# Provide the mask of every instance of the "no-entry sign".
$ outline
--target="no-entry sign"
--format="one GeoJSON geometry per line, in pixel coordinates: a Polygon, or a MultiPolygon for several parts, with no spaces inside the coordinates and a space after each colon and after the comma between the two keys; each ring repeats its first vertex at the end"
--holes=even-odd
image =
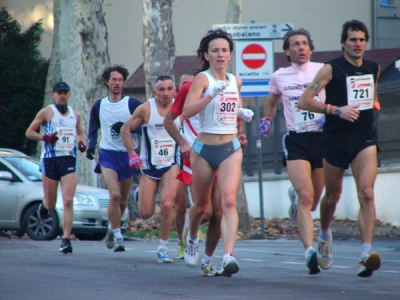
{"type": "Polygon", "coordinates": [[[245,66],[252,69],[257,69],[263,66],[267,60],[267,53],[263,47],[259,44],[253,43],[245,47],[242,53],[242,60],[245,66]]]}
{"type": "Polygon", "coordinates": [[[235,41],[235,47],[234,51],[235,59],[235,74],[245,80],[264,79],[270,79],[273,73],[274,68],[273,51],[273,41],[235,41]]]}

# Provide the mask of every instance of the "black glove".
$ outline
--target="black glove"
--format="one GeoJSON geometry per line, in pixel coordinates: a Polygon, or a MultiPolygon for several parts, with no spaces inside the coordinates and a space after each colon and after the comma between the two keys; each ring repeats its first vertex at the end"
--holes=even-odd
{"type": "Polygon", "coordinates": [[[121,133],[120,132],[121,127],[125,124],[124,123],[119,121],[120,122],[117,122],[112,125],[112,129],[117,133],[121,133]]]}
{"type": "Polygon", "coordinates": [[[95,147],[89,147],[86,152],[86,157],[91,160],[95,159],[94,158],[95,152],[95,147]]]}

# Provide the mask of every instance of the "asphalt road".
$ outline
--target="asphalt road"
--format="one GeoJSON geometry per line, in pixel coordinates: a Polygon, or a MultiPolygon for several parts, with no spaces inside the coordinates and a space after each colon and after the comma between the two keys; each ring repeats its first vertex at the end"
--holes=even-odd
{"type": "MultiPolygon", "coordinates": [[[[60,241],[38,242],[25,237],[21,239],[12,239],[0,238],[0,298],[9,300],[18,299],[94,299],[98,300],[131,299],[306,299],[400,299],[400,239],[375,239],[373,249],[381,254],[382,267],[369,278],[360,278],[356,275],[359,258],[360,244],[357,240],[334,241],[333,250],[334,262],[332,268],[317,275],[309,275],[305,263],[304,253],[301,244],[298,240],[239,240],[236,245],[235,256],[240,264],[240,272],[230,277],[201,277],[199,265],[193,268],[188,267],[183,260],[175,260],[170,264],[157,263],[156,251],[158,244],[157,240],[144,241],[134,240],[125,241],[126,252],[116,253],[106,248],[104,242],[80,241],[72,241],[75,253],[66,255],[58,252],[60,241]]],[[[223,251],[220,243],[214,257],[214,264],[221,263],[223,251]]],[[[176,255],[177,241],[169,241],[170,254],[176,255]]],[[[200,258],[204,252],[204,242],[200,242],[199,249],[200,258]]]]}

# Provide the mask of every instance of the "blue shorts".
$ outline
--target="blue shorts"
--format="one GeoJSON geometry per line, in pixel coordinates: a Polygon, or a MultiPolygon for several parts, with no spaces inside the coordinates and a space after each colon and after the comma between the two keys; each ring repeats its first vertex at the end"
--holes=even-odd
{"type": "Polygon", "coordinates": [[[148,177],[155,180],[161,180],[161,177],[173,167],[177,165],[178,164],[174,164],[171,166],[166,167],[159,169],[149,169],[145,170],[141,169],[141,172],[148,177]]]}
{"type": "Polygon", "coordinates": [[[72,156],[59,156],[61,157],[46,158],[42,158],[39,169],[43,174],[45,176],[53,180],[59,181],[63,176],[76,172],[77,166],[76,157],[72,156]]]}
{"type": "Polygon", "coordinates": [[[230,142],[219,145],[212,145],[204,144],[196,139],[193,145],[193,151],[202,158],[216,170],[222,162],[227,158],[234,152],[240,148],[240,143],[237,137],[230,142]]]}
{"type": "Polygon", "coordinates": [[[99,161],[94,170],[95,173],[101,174],[100,166],[114,170],[118,176],[118,181],[122,181],[133,176],[134,174],[138,172],[137,170],[130,168],[129,163],[129,156],[127,152],[119,151],[112,151],[108,150],[100,149],[99,156],[99,161]]]}

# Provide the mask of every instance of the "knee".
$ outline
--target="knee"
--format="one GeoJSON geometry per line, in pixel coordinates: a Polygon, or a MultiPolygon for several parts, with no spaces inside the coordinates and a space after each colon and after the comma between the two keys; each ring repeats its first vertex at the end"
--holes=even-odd
{"type": "Polygon", "coordinates": [[[325,204],[331,207],[332,207],[336,206],[340,198],[341,194],[341,192],[335,192],[333,193],[328,193],[324,196],[324,200],[325,204]]]}
{"type": "Polygon", "coordinates": [[[165,201],[161,201],[160,205],[161,211],[163,214],[167,214],[171,213],[173,206],[173,202],[170,200],[163,200],[165,201]]]}
{"type": "Polygon", "coordinates": [[[184,215],[186,212],[186,202],[185,204],[181,203],[176,203],[175,206],[175,211],[176,215],[184,215]]]}
{"type": "Polygon", "coordinates": [[[111,192],[110,193],[110,202],[116,203],[120,204],[119,203],[121,199],[121,195],[119,191],[113,191],[111,192]]]}
{"type": "Polygon", "coordinates": [[[300,190],[298,194],[298,202],[299,206],[303,207],[309,210],[312,210],[313,206],[314,199],[314,195],[313,192],[306,190],[300,190]]]}
{"type": "Polygon", "coordinates": [[[139,208],[139,214],[142,219],[144,219],[144,220],[152,217],[154,212],[141,208],[139,208]]]}
{"type": "Polygon", "coordinates": [[[65,199],[64,197],[63,205],[65,210],[69,210],[73,209],[73,197],[66,197],[65,199]]]}
{"type": "Polygon", "coordinates": [[[363,204],[370,205],[374,203],[374,191],[372,187],[368,187],[363,189],[358,192],[358,196],[361,204],[363,204]]]}
{"type": "Polygon", "coordinates": [[[236,209],[236,195],[226,195],[224,198],[223,196],[222,205],[223,210],[227,210],[236,209]]]}

